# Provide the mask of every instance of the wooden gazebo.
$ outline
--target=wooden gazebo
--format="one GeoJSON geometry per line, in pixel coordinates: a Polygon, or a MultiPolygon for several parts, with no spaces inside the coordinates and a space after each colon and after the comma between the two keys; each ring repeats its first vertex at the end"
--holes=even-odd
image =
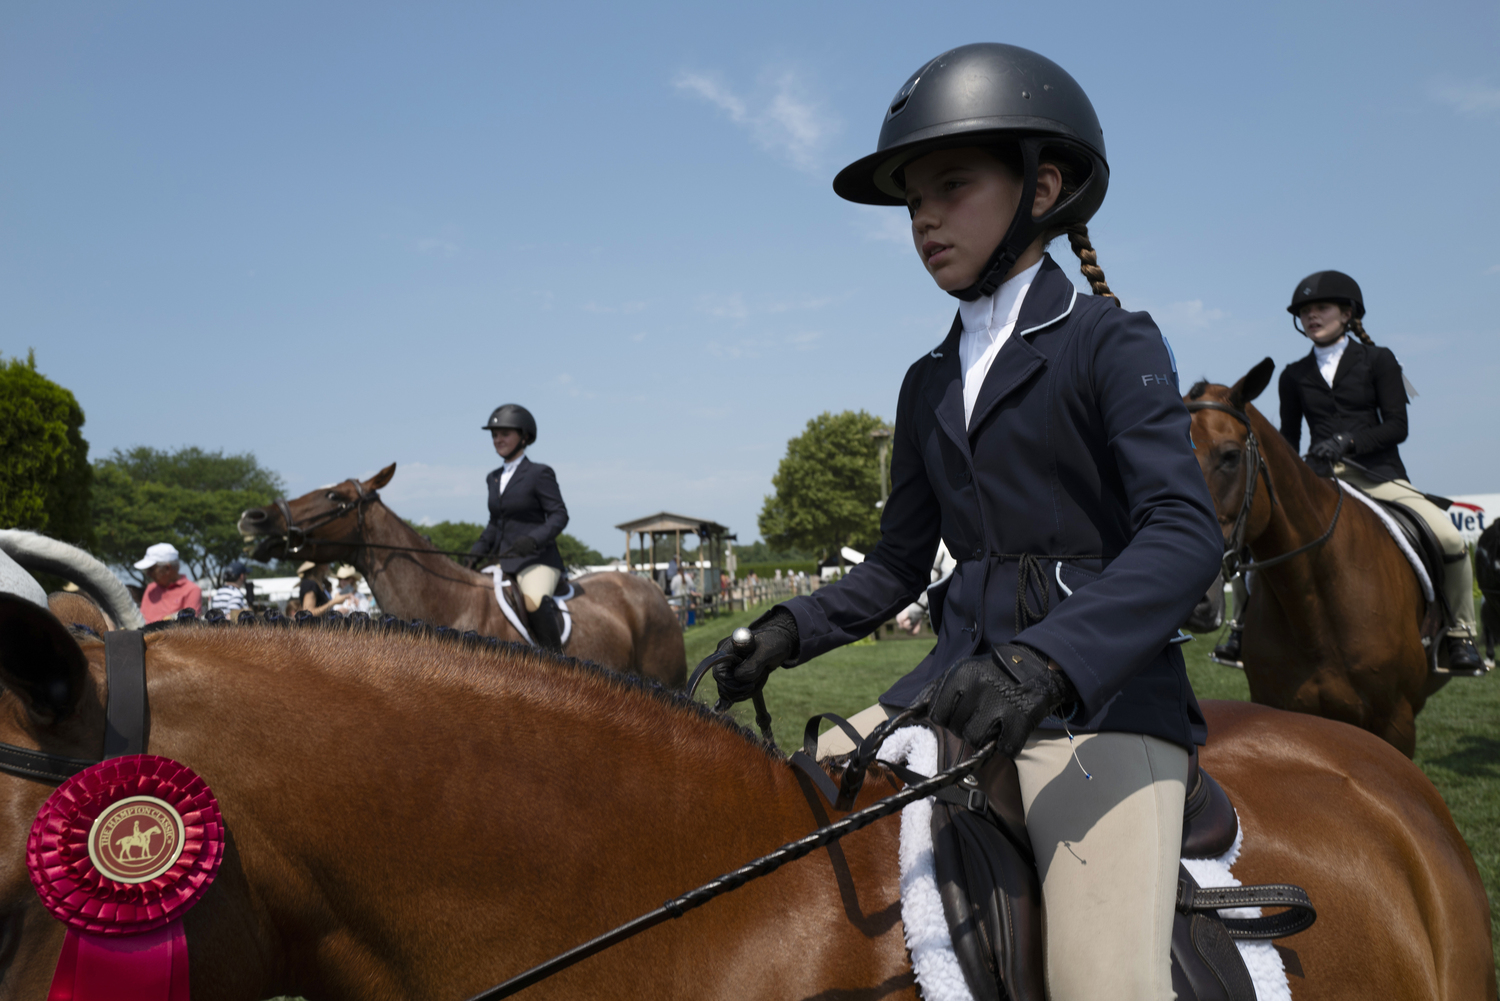
{"type": "Polygon", "coordinates": [[[704,570],[701,590],[705,598],[719,595],[719,571],[724,565],[726,555],[725,545],[736,538],[727,527],[710,520],[663,512],[617,525],[625,534],[625,561],[629,570],[636,573],[637,568],[632,559],[631,537],[638,536],[640,540],[639,548],[649,562],[639,568],[654,580],[658,538],[669,536],[673,539],[673,551],[680,565],[682,537],[685,533],[699,536],[699,558],[709,564],[704,570]]]}

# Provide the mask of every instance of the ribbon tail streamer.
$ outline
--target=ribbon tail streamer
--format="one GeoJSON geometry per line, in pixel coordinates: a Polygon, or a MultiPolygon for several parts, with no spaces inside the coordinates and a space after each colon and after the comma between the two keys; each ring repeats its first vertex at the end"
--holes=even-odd
{"type": "Polygon", "coordinates": [[[105,936],[71,930],[67,933],[47,1001],[190,1001],[188,950],[181,919],[153,931],[129,936],[105,936]]]}

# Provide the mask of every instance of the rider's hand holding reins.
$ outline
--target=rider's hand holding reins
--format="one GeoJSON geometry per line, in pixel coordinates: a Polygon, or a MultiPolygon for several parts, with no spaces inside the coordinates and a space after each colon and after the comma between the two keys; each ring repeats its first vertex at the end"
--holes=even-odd
{"type": "Polygon", "coordinates": [[[980,747],[998,737],[998,752],[1012,758],[1020,752],[1027,738],[1046,717],[1060,711],[1069,716],[1080,695],[1063,672],[1049,669],[1047,659],[1028,647],[1014,644],[997,645],[990,656],[974,656],[959,661],[919,696],[919,704],[927,703],[930,721],[957,734],[972,747],[980,747]]]}
{"type": "Polygon", "coordinates": [[[1354,439],[1352,435],[1346,432],[1342,432],[1314,443],[1309,450],[1309,454],[1314,457],[1325,460],[1332,463],[1354,452],[1354,439]]]}
{"type": "Polygon", "coordinates": [[[736,656],[732,637],[722,640],[715,653],[724,658],[714,666],[713,673],[721,699],[730,702],[739,702],[749,699],[760,691],[771,673],[797,654],[799,639],[795,618],[784,608],[779,606],[749,626],[754,642],[750,653],[742,658],[736,656]]]}
{"type": "Polygon", "coordinates": [[[527,535],[523,535],[511,546],[510,553],[516,557],[529,557],[539,551],[540,545],[534,537],[527,535]]]}

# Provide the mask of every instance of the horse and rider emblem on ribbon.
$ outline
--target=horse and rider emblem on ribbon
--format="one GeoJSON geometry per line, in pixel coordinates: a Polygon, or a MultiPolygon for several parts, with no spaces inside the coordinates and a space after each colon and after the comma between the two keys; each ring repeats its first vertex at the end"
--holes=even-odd
{"type": "Polygon", "coordinates": [[[170,803],[152,796],[138,795],[119,800],[106,807],[94,821],[87,839],[88,855],[95,868],[103,875],[117,882],[134,884],[148,882],[169,870],[182,853],[185,832],[182,818],[170,803]]]}

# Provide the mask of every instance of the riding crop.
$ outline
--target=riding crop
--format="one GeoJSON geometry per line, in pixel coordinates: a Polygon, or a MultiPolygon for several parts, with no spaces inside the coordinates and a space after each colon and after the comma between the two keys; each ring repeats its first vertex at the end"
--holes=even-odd
{"type": "MultiPolygon", "coordinates": [[[[902,790],[782,846],[772,852],[664,903],[659,907],[474,996],[467,1001],[497,1001],[510,996],[620,942],[685,913],[807,855],[966,778],[994,753],[999,740],[991,740],[972,756],[935,775],[911,783],[902,790]]],[[[909,709],[875,728],[848,767],[863,774],[881,741],[899,725],[916,714],[909,709]]],[[[754,649],[751,631],[742,627],[731,635],[733,655],[746,656],[754,649]]],[[[759,728],[771,746],[771,719],[760,691],[753,696],[759,728]]],[[[688,687],[689,698],[707,671],[729,654],[715,653],[697,666],[688,687]]],[[[723,713],[731,704],[721,697],[714,710],[723,713]]]]}
{"type": "Polygon", "coordinates": [[[958,782],[978,768],[996,750],[997,742],[992,740],[972,756],[951,767],[809,834],[716,879],[666,902],[660,907],[530,969],[490,989],[473,996],[467,1001],[495,1001],[506,998],[591,956],[668,920],[679,917],[721,895],[759,878],[900,810],[908,804],[927,797],[958,782]]]}

